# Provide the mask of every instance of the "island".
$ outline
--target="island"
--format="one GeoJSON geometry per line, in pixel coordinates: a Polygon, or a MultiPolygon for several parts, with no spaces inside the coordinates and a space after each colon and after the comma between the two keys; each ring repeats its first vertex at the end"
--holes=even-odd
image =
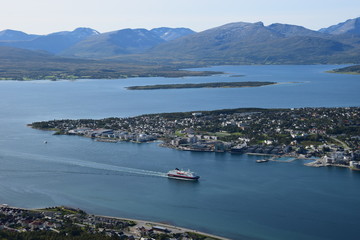
{"type": "Polygon", "coordinates": [[[141,143],[155,141],[161,141],[161,146],[187,151],[208,152],[219,152],[235,154],[255,154],[269,156],[269,160],[276,160],[281,157],[290,157],[294,159],[311,159],[315,161],[306,164],[313,167],[332,166],[346,167],[360,171],[360,107],[347,107],[345,108],[308,108],[274,109],[248,108],[172,113],[150,114],[133,117],[119,118],[66,120],[55,120],[30,123],[31,128],[55,131],[55,134],[77,135],[92,138],[96,141],[109,142],[130,141],[136,143],[141,143]]]}
{"type": "Polygon", "coordinates": [[[200,83],[194,84],[196,83],[176,84],[152,85],[138,86],[132,86],[126,88],[129,90],[147,90],[168,89],[174,89],[195,88],[230,88],[251,87],[257,87],[276,84],[276,82],[259,82],[254,81],[250,82],[216,82],[204,83],[200,83]]]}
{"type": "Polygon", "coordinates": [[[63,206],[59,206],[42,209],[27,209],[15,207],[11,207],[6,204],[0,204],[0,239],[49,239],[60,240],[64,239],[79,240],[83,239],[120,240],[130,240],[165,239],[169,239],[218,240],[227,240],[225,238],[203,233],[193,230],[178,227],[166,224],[147,221],[101,216],[89,214],[80,209],[63,206]]]}

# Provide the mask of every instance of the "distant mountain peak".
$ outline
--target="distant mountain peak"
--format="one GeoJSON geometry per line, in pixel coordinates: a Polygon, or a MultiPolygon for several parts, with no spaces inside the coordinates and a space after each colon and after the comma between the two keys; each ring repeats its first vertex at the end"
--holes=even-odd
{"type": "Polygon", "coordinates": [[[61,53],[66,56],[92,58],[98,58],[107,57],[113,55],[136,53],[141,52],[145,50],[155,46],[165,41],[154,33],[148,30],[142,28],[134,29],[128,28],[92,36],[88,38],[81,41],[72,47],[61,53]]]}
{"type": "Polygon", "coordinates": [[[340,23],[336,25],[333,25],[327,28],[323,28],[318,31],[321,32],[335,35],[346,34],[351,34],[360,35],[360,17],[357,18],[351,19],[350,19],[344,22],[340,23]]]}
{"type": "Polygon", "coordinates": [[[8,34],[12,34],[16,33],[14,34],[18,33],[23,34],[27,34],[21,31],[13,30],[9,29],[5,29],[5,30],[0,31],[0,35],[8,34]]]}
{"type": "Polygon", "coordinates": [[[22,36],[26,36],[27,34],[21,31],[13,30],[9,29],[5,29],[7,30],[0,31],[0,35],[1,37],[6,36],[10,37],[19,36],[19,35],[22,36]]]}
{"type": "Polygon", "coordinates": [[[282,37],[282,35],[271,30],[264,26],[263,22],[247,23],[249,22],[234,22],[204,31],[199,34],[204,36],[204,41],[211,40],[207,38],[216,39],[216,45],[225,44],[237,43],[244,42],[261,42],[265,40],[275,39],[282,37]]]}
{"type": "Polygon", "coordinates": [[[37,37],[39,35],[30,35],[21,31],[13,30],[9,29],[5,29],[7,30],[0,31],[0,41],[24,41],[33,39],[37,37]]]}
{"type": "Polygon", "coordinates": [[[81,27],[79,27],[72,31],[72,32],[76,33],[74,32],[81,33],[87,33],[93,35],[97,35],[101,33],[96,30],[91,28],[81,27]]]}
{"type": "Polygon", "coordinates": [[[224,30],[229,29],[247,28],[252,27],[264,27],[264,26],[263,22],[257,22],[253,23],[245,22],[232,22],[234,23],[230,23],[217,27],[211,29],[216,29],[220,28],[224,30]]]}
{"type": "Polygon", "coordinates": [[[317,37],[323,35],[323,33],[319,33],[319,32],[308,29],[302,26],[300,26],[288,24],[275,23],[270,25],[269,24],[268,28],[273,30],[274,31],[284,35],[285,37],[300,36],[310,36],[317,37]]]}
{"type": "Polygon", "coordinates": [[[90,28],[80,27],[78,28],[77,28],[72,31],[63,31],[51,33],[45,36],[64,35],[64,36],[69,35],[73,36],[78,35],[80,37],[85,37],[93,35],[97,35],[100,34],[99,32],[95,30],[90,28]]]}
{"type": "Polygon", "coordinates": [[[78,28],[72,31],[65,31],[57,32],[46,35],[42,35],[33,37],[35,35],[28,35],[22,32],[23,37],[18,36],[17,39],[13,39],[12,38],[13,42],[0,42],[0,45],[6,45],[21,48],[33,50],[39,50],[46,51],[52,53],[57,54],[83,40],[94,35],[100,34],[95,30],[88,28],[78,28]]]}
{"type": "Polygon", "coordinates": [[[154,28],[149,31],[155,34],[164,40],[167,41],[175,40],[175,39],[189,35],[195,33],[194,31],[188,28],[173,28],[166,27],[162,27],[158,28],[154,28]]]}
{"type": "Polygon", "coordinates": [[[80,27],[82,28],[77,28],[68,34],[80,40],[82,40],[86,38],[92,36],[101,34],[98,31],[94,30],[95,29],[80,27]]]}

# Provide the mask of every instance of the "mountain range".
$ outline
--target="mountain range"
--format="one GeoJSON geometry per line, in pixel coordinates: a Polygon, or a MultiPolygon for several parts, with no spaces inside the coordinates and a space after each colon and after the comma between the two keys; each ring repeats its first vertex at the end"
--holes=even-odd
{"type": "Polygon", "coordinates": [[[164,42],[173,40],[194,33],[192,30],[184,28],[157,28],[152,30],[140,29],[125,29],[91,36],[84,40],[79,42],[61,53],[61,56],[87,58],[103,58],[126,54],[142,53],[151,48],[164,42]]]}
{"type": "Polygon", "coordinates": [[[13,30],[5,30],[0,32],[0,46],[7,46],[31,50],[44,51],[58,55],[78,57],[106,57],[121,54],[138,53],[157,45],[163,42],[172,40],[195,32],[186,28],[156,28],[151,30],[141,29],[125,29],[101,34],[96,30],[89,28],[78,28],[72,31],[65,31],[53,33],[46,35],[35,35],[13,30]]]}
{"type": "MultiPolygon", "coordinates": [[[[173,59],[213,65],[224,64],[315,64],[338,63],[360,63],[360,34],[358,34],[360,27],[358,24],[343,24],[332,26],[327,29],[333,29],[327,33],[324,29],[321,31],[315,31],[299,26],[284,24],[272,24],[266,27],[262,22],[252,23],[237,22],[228,24],[157,45],[146,53],[159,59],[173,59]]],[[[354,23],[360,20],[355,18],[354,23]]]]}
{"type": "MultiPolygon", "coordinates": [[[[41,53],[54,59],[69,58],[97,59],[119,61],[134,61],[149,64],[149,63],[164,64],[178,63],[182,66],[186,65],[193,66],[227,64],[315,64],[338,63],[360,63],[360,18],[356,18],[316,31],[294,25],[276,23],[266,26],[261,22],[253,23],[239,22],[227,24],[200,32],[196,32],[187,28],[157,28],[149,30],[143,29],[123,29],[111,32],[101,33],[91,28],[78,28],[72,31],[57,32],[46,35],[35,35],[13,30],[5,30],[0,32],[0,46],[11,48],[0,48],[0,55],[4,56],[9,53],[9,49],[25,49],[38,52],[33,55],[41,53]]],[[[30,52],[26,52],[27,57],[31,56],[30,52]]]]}

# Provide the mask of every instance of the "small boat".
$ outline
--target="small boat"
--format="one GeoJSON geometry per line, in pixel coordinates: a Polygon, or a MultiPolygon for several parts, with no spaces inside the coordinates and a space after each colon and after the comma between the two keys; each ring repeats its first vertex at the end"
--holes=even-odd
{"type": "Polygon", "coordinates": [[[170,170],[167,174],[168,178],[178,179],[180,180],[184,180],[197,181],[200,177],[198,176],[194,173],[189,170],[186,171],[175,168],[174,170],[170,170]]]}
{"type": "Polygon", "coordinates": [[[44,143],[45,144],[49,143],[45,140],[44,143]]]}
{"type": "Polygon", "coordinates": [[[256,160],[257,163],[262,163],[270,161],[267,159],[259,159],[261,160],[256,160]]]}

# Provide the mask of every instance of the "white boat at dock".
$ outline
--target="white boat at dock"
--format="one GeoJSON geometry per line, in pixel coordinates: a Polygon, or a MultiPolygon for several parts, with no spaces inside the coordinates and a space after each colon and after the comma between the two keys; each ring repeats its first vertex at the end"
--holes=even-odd
{"type": "Polygon", "coordinates": [[[267,162],[270,160],[266,159],[260,159],[255,161],[258,163],[262,163],[267,162]]]}

